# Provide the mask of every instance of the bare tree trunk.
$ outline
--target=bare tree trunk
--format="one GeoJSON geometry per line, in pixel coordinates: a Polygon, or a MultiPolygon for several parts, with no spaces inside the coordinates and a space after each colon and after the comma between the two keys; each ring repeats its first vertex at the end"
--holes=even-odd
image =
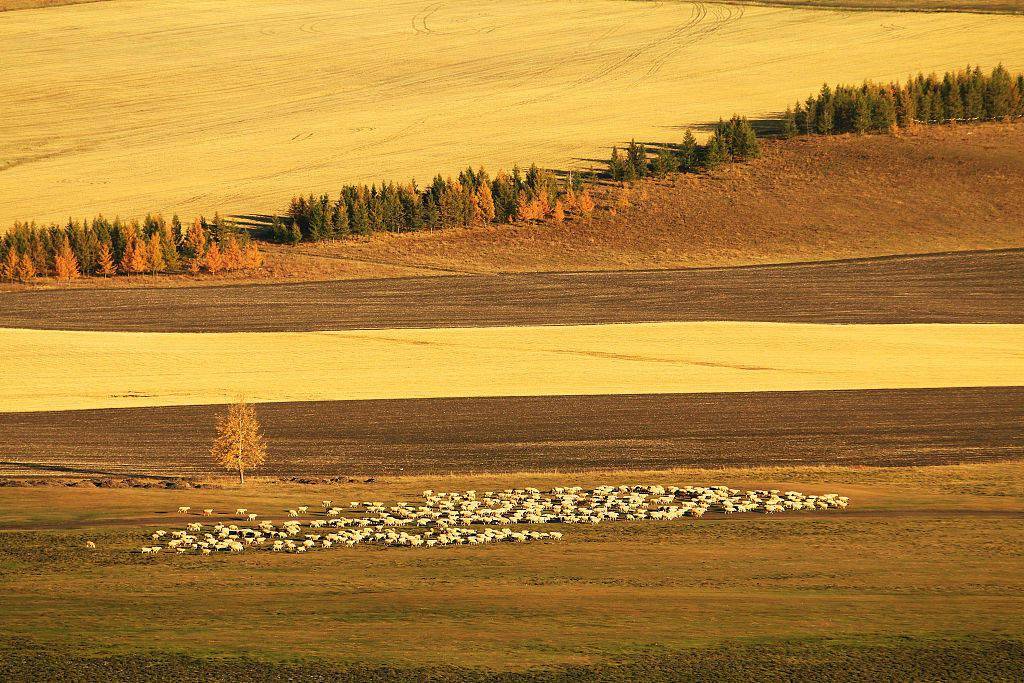
{"type": "Polygon", "coordinates": [[[240,485],[244,485],[244,472],[241,463],[239,463],[239,469],[240,485]]]}

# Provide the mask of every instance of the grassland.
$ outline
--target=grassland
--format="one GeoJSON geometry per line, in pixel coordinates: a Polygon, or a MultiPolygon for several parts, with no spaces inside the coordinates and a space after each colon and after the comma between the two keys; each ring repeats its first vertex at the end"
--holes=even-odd
{"type": "Polygon", "coordinates": [[[198,658],[248,657],[298,668],[323,666],[448,667],[505,671],[562,665],[590,666],[646,661],[651,672],[711,647],[723,658],[733,646],[801,652],[828,667],[845,652],[866,654],[876,647],[914,653],[927,646],[970,651],[969,643],[1005,642],[994,673],[1010,676],[1024,627],[1024,565],[1017,540],[1024,531],[1024,463],[927,468],[793,468],[560,475],[538,474],[410,478],[327,487],[255,486],[247,490],[141,491],[64,488],[0,489],[0,629],[10,641],[37,644],[47,666],[60,666],[57,653],[155,663],[183,654],[198,658]],[[295,556],[256,554],[215,558],[131,555],[146,530],[176,522],[171,510],[182,504],[223,510],[242,505],[271,516],[304,501],[363,499],[408,499],[424,488],[485,490],[513,486],[620,481],[677,483],[729,482],[738,486],[768,485],[850,495],[854,506],[846,513],[717,518],[681,523],[612,524],[573,528],[562,543],[416,552],[361,548],[295,556]],[[95,539],[100,547],[90,554],[82,545],[95,539]]]}
{"type": "Polygon", "coordinates": [[[148,0],[130,3],[100,2],[37,12],[8,12],[0,16],[0,60],[9,65],[0,91],[8,110],[1,138],[0,224],[106,213],[136,215],[148,211],[269,213],[280,209],[296,191],[335,191],[341,182],[417,177],[423,182],[435,172],[453,172],[472,162],[492,169],[533,162],[554,167],[587,166],[589,157],[605,158],[610,144],[627,139],[676,139],[680,126],[713,121],[736,110],[756,117],[775,111],[818,88],[823,80],[893,79],[917,70],[940,70],[972,63],[1024,68],[1024,47],[1007,38],[1024,30],[1024,17],[940,14],[859,13],[679,3],[459,1],[440,5],[398,0],[384,13],[373,0],[342,3],[318,0],[303,3],[194,0],[185,4],[148,0]],[[57,41],[61,50],[40,49],[57,41]]]}
{"type": "Polygon", "coordinates": [[[1024,325],[824,325],[789,323],[680,322],[606,325],[382,330],[286,333],[142,333],[0,330],[0,355],[6,359],[0,375],[0,411],[17,411],[228,403],[242,395],[254,402],[446,397],[810,390],[1024,385],[1024,325]]]}

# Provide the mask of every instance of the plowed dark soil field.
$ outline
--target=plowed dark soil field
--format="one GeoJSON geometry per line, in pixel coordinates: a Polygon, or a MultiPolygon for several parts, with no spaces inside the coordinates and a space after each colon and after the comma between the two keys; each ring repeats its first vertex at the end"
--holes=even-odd
{"type": "Polygon", "coordinates": [[[83,289],[0,293],[0,326],[49,329],[187,332],[240,331],[291,331],[413,327],[439,327],[712,320],[865,323],[967,322],[1024,323],[1024,250],[1001,250],[782,265],[680,270],[516,274],[184,288],[122,289],[83,289]]]}
{"type": "MultiPolygon", "coordinates": [[[[262,404],[257,408],[271,445],[271,457],[261,474],[308,477],[346,475],[529,471],[823,464],[905,466],[1024,458],[1024,388],[1009,388],[487,398],[262,404]]],[[[219,405],[183,407],[0,414],[0,474],[28,476],[36,474],[199,475],[215,471],[207,454],[219,405]]]]}

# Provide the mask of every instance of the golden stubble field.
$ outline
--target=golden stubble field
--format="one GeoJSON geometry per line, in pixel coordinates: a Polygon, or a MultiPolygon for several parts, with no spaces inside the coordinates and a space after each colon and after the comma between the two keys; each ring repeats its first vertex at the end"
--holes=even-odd
{"type": "Polygon", "coordinates": [[[510,0],[376,1],[132,0],[0,13],[0,94],[6,106],[0,131],[0,227],[17,220],[58,220],[102,212],[133,216],[146,212],[277,212],[296,191],[337,191],[342,182],[416,178],[425,183],[435,171],[451,173],[471,162],[493,168],[533,162],[558,167],[590,164],[579,159],[606,157],[609,145],[629,139],[675,140],[683,127],[739,112],[757,116],[776,111],[820,86],[821,81],[901,78],[911,71],[961,67],[967,62],[1024,69],[1024,16],[856,12],[672,2],[510,0]]]}
{"type": "Polygon", "coordinates": [[[253,402],[395,398],[609,394],[992,386],[1024,385],[1024,325],[920,324],[872,325],[724,322],[672,322],[600,325],[374,330],[268,333],[160,333],[0,330],[0,412],[228,403],[243,395],[253,402]]]}

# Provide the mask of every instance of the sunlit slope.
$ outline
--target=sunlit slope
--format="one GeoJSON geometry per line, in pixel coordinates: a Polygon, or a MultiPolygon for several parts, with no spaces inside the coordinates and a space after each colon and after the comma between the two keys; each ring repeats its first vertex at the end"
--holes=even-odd
{"type": "Polygon", "coordinates": [[[7,412],[112,407],[202,404],[233,401],[241,394],[253,401],[335,400],[391,398],[648,393],[1024,385],[1024,325],[842,325],[726,322],[684,322],[578,326],[420,329],[290,333],[143,333],[0,330],[0,410],[7,412]]]}
{"type": "Polygon", "coordinates": [[[0,131],[0,227],[19,219],[63,219],[102,212],[130,215],[152,210],[211,213],[278,210],[294,193],[312,189],[335,192],[343,181],[376,181],[387,178],[428,180],[434,171],[453,172],[470,162],[494,168],[532,162],[560,167],[591,164],[584,159],[606,156],[610,144],[627,139],[677,140],[681,126],[740,112],[755,116],[775,111],[828,81],[903,77],[910,71],[962,67],[966,62],[1024,68],[1024,17],[972,15],[848,12],[665,2],[458,0],[442,3],[367,0],[284,2],[241,0],[139,0],[0,14],[0,92],[5,106],[0,131]]]}

